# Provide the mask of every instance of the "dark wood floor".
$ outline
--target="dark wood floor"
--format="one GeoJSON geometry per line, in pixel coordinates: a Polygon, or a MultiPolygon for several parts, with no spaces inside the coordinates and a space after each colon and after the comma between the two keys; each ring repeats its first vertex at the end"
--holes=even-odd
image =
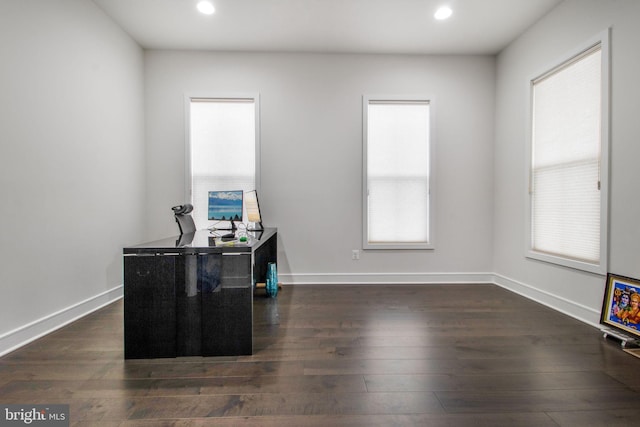
{"type": "Polygon", "coordinates": [[[387,426],[640,426],[640,359],[623,352],[617,343],[603,339],[598,330],[493,285],[377,286],[285,286],[276,300],[256,296],[254,312],[254,355],[244,357],[123,360],[123,305],[121,300],[0,359],[0,404],[70,404],[71,426],[354,426],[358,427],[387,426]]]}

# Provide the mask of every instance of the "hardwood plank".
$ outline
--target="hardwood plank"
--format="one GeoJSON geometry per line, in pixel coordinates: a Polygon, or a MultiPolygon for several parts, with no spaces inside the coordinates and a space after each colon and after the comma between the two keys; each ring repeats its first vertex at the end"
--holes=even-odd
{"type": "Polygon", "coordinates": [[[482,375],[440,375],[436,374],[428,375],[365,375],[364,379],[368,391],[374,392],[413,391],[457,391],[480,390],[490,387],[490,391],[511,391],[593,389],[603,390],[620,388],[625,389],[624,384],[601,372],[579,372],[540,373],[530,374],[513,373],[482,375]]]}
{"type": "Polygon", "coordinates": [[[72,427],[209,427],[213,425],[220,427],[304,427],[413,427],[418,426],[441,427],[467,426],[482,427],[495,427],[499,426],[518,427],[555,427],[559,425],[545,414],[526,414],[426,414],[404,415],[310,415],[288,416],[234,417],[217,417],[214,422],[211,418],[170,419],[160,420],[131,420],[120,423],[107,421],[103,422],[78,422],[72,423],[72,427]]]}
{"type": "Polygon", "coordinates": [[[489,389],[485,391],[461,392],[435,392],[447,412],[453,413],[458,412],[543,412],[576,411],[584,411],[597,409],[606,410],[639,408],[640,404],[640,395],[621,388],[603,390],[593,389],[516,391],[517,390],[501,391],[493,391],[489,389]]]}
{"type": "Polygon", "coordinates": [[[76,420],[95,419],[105,421],[121,419],[150,419],[220,417],[255,417],[293,415],[356,415],[438,413],[444,412],[440,403],[433,393],[285,393],[273,394],[269,393],[233,395],[138,397],[123,399],[91,399],[71,400],[71,417],[76,420]]]}
{"type": "Polygon", "coordinates": [[[100,378],[106,379],[159,378],[203,378],[222,377],[243,376],[258,377],[262,376],[297,375],[303,375],[303,365],[298,362],[277,361],[251,362],[216,361],[216,358],[194,358],[189,361],[169,359],[156,359],[151,362],[130,360],[114,363],[106,368],[100,378]]]}
{"type": "Polygon", "coordinates": [[[296,375],[292,376],[263,377],[241,376],[206,378],[145,379],[73,380],[22,380],[12,381],[0,388],[0,395],[9,395],[26,401],[36,397],[58,396],[68,398],[112,398],[174,396],[195,396],[264,393],[299,393],[354,392],[363,393],[367,391],[363,377],[356,375],[330,376],[308,376],[296,375]]]}
{"type": "MultiPolygon", "coordinates": [[[[562,360],[551,359],[547,360],[525,359],[485,359],[408,359],[374,359],[305,361],[304,366],[304,375],[339,375],[348,373],[355,374],[445,374],[452,375],[461,374],[474,375],[483,374],[490,375],[510,373],[518,373],[581,372],[597,370],[601,367],[605,368],[610,365],[597,356],[581,356],[580,358],[568,356],[562,360]]],[[[626,365],[629,369],[638,367],[637,361],[626,365]]]]}

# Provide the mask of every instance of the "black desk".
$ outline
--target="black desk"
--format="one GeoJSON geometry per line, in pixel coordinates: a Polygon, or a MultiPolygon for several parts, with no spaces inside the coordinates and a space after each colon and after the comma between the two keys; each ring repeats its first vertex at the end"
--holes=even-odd
{"type": "Polygon", "coordinates": [[[162,357],[252,355],[253,293],[253,283],[265,281],[267,263],[277,261],[277,228],[268,228],[261,232],[249,233],[248,243],[216,244],[215,238],[206,230],[124,248],[124,324],[125,358],[158,358],[162,357]]]}

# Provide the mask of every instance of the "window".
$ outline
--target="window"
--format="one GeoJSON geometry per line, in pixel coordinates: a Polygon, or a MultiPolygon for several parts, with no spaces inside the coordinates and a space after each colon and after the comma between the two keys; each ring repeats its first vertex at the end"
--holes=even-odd
{"type": "Polygon", "coordinates": [[[363,248],[368,249],[425,249],[432,248],[430,213],[432,203],[430,191],[431,152],[432,148],[431,133],[431,123],[432,105],[428,98],[386,97],[363,97],[363,128],[364,186],[363,195],[364,235],[363,248]]]}
{"type": "Polygon", "coordinates": [[[606,273],[606,250],[608,167],[608,56],[605,39],[599,37],[597,43],[592,43],[564,62],[531,81],[531,133],[529,202],[530,206],[529,256],[538,259],[602,274],[606,273]]]}
{"type": "Polygon", "coordinates": [[[193,216],[197,228],[207,227],[207,214],[208,192],[216,190],[238,190],[249,191],[257,188],[259,173],[258,96],[207,98],[187,97],[188,125],[188,140],[186,190],[187,198],[194,205],[193,216]]]}

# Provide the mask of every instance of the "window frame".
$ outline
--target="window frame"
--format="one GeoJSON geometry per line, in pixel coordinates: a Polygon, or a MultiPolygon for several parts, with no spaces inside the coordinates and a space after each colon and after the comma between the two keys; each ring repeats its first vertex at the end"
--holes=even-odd
{"type": "Polygon", "coordinates": [[[435,104],[434,97],[420,94],[412,95],[364,95],[362,99],[363,129],[362,157],[363,161],[362,168],[363,172],[362,187],[362,214],[363,218],[362,239],[362,246],[364,250],[431,250],[435,248],[434,230],[435,180],[434,162],[435,144],[435,104]],[[368,239],[369,220],[368,209],[368,109],[370,102],[386,102],[414,102],[427,103],[429,107],[429,162],[428,167],[429,173],[427,179],[428,202],[427,219],[428,242],[381,242],[371,243],[368,239]]]}
{"type": "Polygon", "coordinates": [[[610,44],[609,28],[586,41],[568,52],[549,66],[544,67],[544,71],[536,74],[528,80],[528,105],[526,161],[526,181],[527,185],[526,194],[526,238],[525,257],[531,259],[601,275],[606,275],[608,266],[608,243],[609,181],[610,119],[610,44]],[[599,45],[601,52],[601,85],[600,172],[600,246],[598,262],[593,263],[560,255],[541,252],[533,249],[533,152],[534,148],[533,133],[533,105],[534,83],[544,77],[555,73],[577,61],[584,55],[599,45]]]}
{"type": "Polygon", "coordinates": [[[191,154],[191,104],[193,100],[248,101],[252,101],[254,105],[255,129],[255,147],[254,151],[255,161],[254,179],[255,185],[255,189],[260,195],[261,181],[261,160],[260,155],[261,151],[260,138],[260,97],[259,93],[230,93],[226,94],[184,94],[184,111],[185,141],[184,164],[185,175],[184,176],[184,199],[189,203],[193,203],[192,192],[192,177],[191,154]]]}

